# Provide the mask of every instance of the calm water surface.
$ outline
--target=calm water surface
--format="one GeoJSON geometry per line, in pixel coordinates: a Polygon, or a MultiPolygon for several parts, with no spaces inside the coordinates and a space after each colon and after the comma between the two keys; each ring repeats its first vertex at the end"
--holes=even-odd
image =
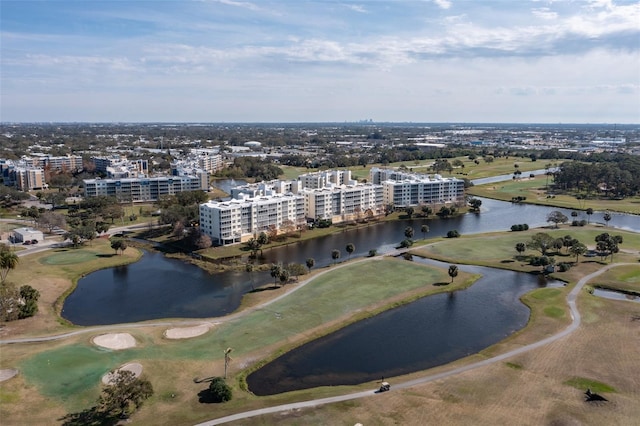
{"type": "MultiPolygon", "coordinates": [[[[260,285],[270,281],[268,273],[229,272],[209,274],[197,267],[180,261],[168,259],[158,253],[145,253],[140,261],[130,265],[97,271],[79,280],[77,288],[65,301],[62,316],[75,324],[82,325],[112,324],[174,317],[179,318],[203,318],[224,315],[238,308],[242,295],[250,290],[252,285],[260,285]]],[[[422,238],[420,231],[422,224],[427,224],[430,228],[427,238],[443,236],[450,230],[455,229],[464,234],[509,230],[512,224],[526,223],[533,227],[546,225],[546,217],[551,210],[560,210],[570,218],[570,210],[530,205],[515,204],[483,198],[482,212],[443,220],[421,219],[380,223],[357,229],[347,229],[343,232],[266,251],[263,262],[302,263],[309,257],[315,258],[317,268],[331,264],[331,250],[338,249],[346,259],[345,245],[353,243],[356,249],[352,257],[367,255],[370,249],[377,249],[380,254],[393,250],[404,237],[404,230],[408,225],[414,228],[416,238],[422,238]]],[[[640,217],[613,213],[609,226],[640,232],[640,217]]],[[[602,221],[602,214],[595,213],[590,217],[591,222],[602,221]]],[[[578,219],[587,218],[582,212],[578,219]]],[[[568,234],[572,227],[566,227],[568,234]]]]}
{"type": "MultiPolygon", "coordinates": [[[[321,386],[352,385],[387,377],[397,376],[438,366],[480,351],[498,342],[526,325],[529,317],[529,309],[519,301],[520,296],[533,289],[546,286],[562,286],[562,282],[552,281],[546,282],[542,276],[480,267],[459,265],[460,270],[482,274],[482,278],[469,288],[454,293],[433,295],[348,326],[337,332],[304,345],[284,355],[248,376],[247,381],[250,390],[257,395],[266,395],[321,386]]],[[[415,261],[445,267],[449,265],[414,257],[415,261]]]]}
{"type": "Polygon", "coordinates": [[[636,295],[629,294],[613,290],[598,288],[594,288],[593,295],[596,296],[614,300],[619,300],[636,302],[640,303],[640,297],[636,295]]]}

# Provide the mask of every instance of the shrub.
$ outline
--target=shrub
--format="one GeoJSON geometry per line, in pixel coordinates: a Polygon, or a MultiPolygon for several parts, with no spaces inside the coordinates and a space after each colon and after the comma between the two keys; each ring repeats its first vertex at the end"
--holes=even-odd
{"type": "Polygon", "coordinates": [[[369,253],[368,256],[371,257],[375,257],[377,254],[377,250],[375,249],[371,249],[370,251],[369,249],[369,253]]]}
{"type": "Polygon", "coordinates": [[[511,231],[525,231],[529,229],[529,228],[528,224],[517,224],[511,226],[511,231]]]}
{"type": "Polygon", "coordinates": [[[209,386],[209,391],[212,398],[214,402],[226,402],[232,400],[232,389],[227,385],[225,380],[221,377],[214,377],[209,386]]]}
{"type": "Polygon", "coordinates": [[[456,230],[452,230],[447,232],[447,237],[450,238],[456,238],[460,237],[460,233],[456,230]]]}
{"type": "Polygon", "coordinates": [[[413,240],[409,239],[406,239],[402,241],[400,245],[401,248],[408,248],[412,246],[413,244],[413,240]]]}

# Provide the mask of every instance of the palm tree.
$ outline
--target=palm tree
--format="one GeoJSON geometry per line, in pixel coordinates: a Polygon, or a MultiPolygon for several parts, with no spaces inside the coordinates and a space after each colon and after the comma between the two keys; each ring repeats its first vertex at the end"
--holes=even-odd
{"type": "Polygon", "coordinates": [[[576,256],[576,264],[578,261],[578,259],[580,255],[584,255],[587,251],[587,246],[584,244],[580,242],[575,242],[574,244],[569,247],[569,251],[571,254],[576,256]]]}
{"type": "Polygon", "coordinates": [[[412,227],[409,226],[405,228],[404,233],[405,237],[408,239],[412,239],[414,235],[414,231],[412,227]]]}
{"type": "Polygon", "coordinates": [[[458,267],[455,265],[450,265],[448,270],[448,274],[451,278],[451,282],[453,282],[454,278],[458,275],[458,267]]]}
{"type": "Polygon", "coordinates": [[[306,261],[306,265],[309,271],[310,274],[312,268],[315,264],[315,260],[312,258],[307,258],[306,261]]]}
{"type": "Polygon", "coordinates": [[[346,246],[345,250],[346,250],[350,259],[350,255],[354,252],[355,248],[355,245],[352,243],[348,243],[346,246]]]}
{"type": "Polygon", "coordinates": [[[603,217],[604,221],[605,219],[606,225],[608,228],[608,223],[612,218],[611,214],[609,213],[605,213],[603,217]]]}
{"type": "Polygon", "coordinates": [[[7,248],[3,247],[0,251],[0,284],[4,283],[9,272],[11,270],[16,268],[19,262],[19,258],[15,252],[11,251],[7,248]]]}
{"type": "Polygon", "coordinates": [[[427,238],[426,237],[426,233],[430,232],[430,230],[429,226],[425,224],[421,226],[421,231],[423,235],[423,239],[427,238]]]}
{"type": "Polygon", "coordinates": [[[282,272],[282,266],[279,264],[272,264],[271,267],[270,271],[270,275],[274,278],[274,286],[276,286],[277,285],[277,281],[279,278],[282,272]]]}
{"type": "Polygon", "coordinates": [[[515,247],[518,253],[520,254],[526,251],[526,244],[521,242],[522,243],[517,243],[515,247]]]}
{"type": "Polygon", "coordinates": [[[339,259],[340,257],[340,251],[336,249],[335,249],[331,251],[331,256],[335,264],[338,258],[339,259]]]}
{"type": "Polygon", "coordinates": [[[227,377],[227,373],[228,365],[231,360],[230,353],[234,350],[230,347],[228,347],[224,352],[224,376],[225,380],[227,377]]]}
{"type": "Polygon", "coordinates": [[[590,217],[594,212],[595,211],[591,208],[588,208],[587,207],[586,212],[588,219],[588,224],[589,222],[590,217]]]}

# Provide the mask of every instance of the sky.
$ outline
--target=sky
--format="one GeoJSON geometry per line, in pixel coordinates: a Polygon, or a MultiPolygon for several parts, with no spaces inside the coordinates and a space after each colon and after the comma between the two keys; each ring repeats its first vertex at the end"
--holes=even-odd
{"type": "Polygon", "coordinates": [[[66,1],[0,0],[0,122],[347,122],[372,119],[381,122],[640,123],[640,1],[572,0],[360,0],[181,0],[84,0],[66,1]]]}

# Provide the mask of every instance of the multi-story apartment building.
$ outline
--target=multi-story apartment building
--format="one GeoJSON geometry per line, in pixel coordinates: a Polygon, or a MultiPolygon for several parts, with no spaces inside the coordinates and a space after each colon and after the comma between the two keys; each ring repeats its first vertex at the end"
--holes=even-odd
{"type": "Polygon", "coordinates": [[[24,159],[16,162],[12,160],[4,159],[0,159],[0,175],[5,186],[12,186],[19,190],[24,191],[37,190],[46,188],[44,169],[31,165],[31,161],[25,163],[24,159]]]}
{"type": "Polygon", "coordinates": [[[382,213],[383,201],[383,189],[382,185],[360,184],[351,179],[350,171],[329,171],[302,175],[300,180],[264,182],[239,186],[231,190],[233,199],[222,202],[208,202],[200,206],[200,225],[202,230],[211,237],[215,244],[226,245],[245,241],[260,232],[267,230],[281,231],[285,227],[306,225],[306,218],[317,219],[329,219],[337,223],[347,220],[354,220],[376,216],[382,213]]]}
{"type": "Polygon", "coordinates": [[[328,170],[326,171],[314,172],[300,175],[298,178],[303,188],[315,189],[328,187],[334,185],[334,186],[355,184],[357,182],[351,178],[351,170],[328,170]]]}
{"type": "Polygon", "coordinates": [[[126,157],[118,155],[114,155],[107,157],[92,157],[91,161],[95,164],[96,171],[101,172],[106,174],[108,178],[115,179],[134,177],[148,176],[148,161],[144,159],[128,160],[126,157]]]}
{"type": "Polygon", "coordinates": [[[437,174],[432,176],[421,174],[409,173],[397,170],[376,168],[372,168],[370,173],[371,183],[383,185],[383,198],[385,204],[392,204],[396,207],[416,206],[422,204],[441,204],[464,201],[464,181],[457,178],[444,178],[437,174]]]}
{"type": "Polygon", "coordinates": [[[161,197],[167,195],[174,195],[180,192],[199,190],[208,190],[208,174],[205,172],[195,176],[170,176],[147,178],[100,179],[92,179],[84,180],[85,192],[85,197],[108,196],[112,196],[122,201],[143,202],[156,201],[161,197]]]}
{"type": "Polygon", "coordinates": [[[382,213],[383,203],[383,187],[380,185],[366,184],[356,184],[352,185],[345,185],[321,188],[317,189],[304,189],[300,192],[305,198],[305,209],[307,217],[315,219],[331,219],[333,223],[337,223],[347,220],[356,220],[361,218],[377,216],[382,213]]]}
{"type": "Polygon", "coordinates": [[[302,196],[294,194],[275,194],[268,196],[260,196],[252,198],[234,199],[222,202],[215,202],[211,201],[200,205],[200,229],[212,238],[213,243],[219,245],[225,245],[247,241],[261,232],[273,230],[277,232],[288,225],[295,227],[305,222],[304,200],[302,196]]]}
{"type": "Polygon", "coordinates": [[[272,180],[272,181],[247,184],[231,188],[231,197],[235,199],[241,198],[244,196],[251,198],[261,195],[268,195],[292,193],[297,195],[302,187],[300,181],[296,180],[272,180]]]}
{"type": "Polygon", "coordinates": [[[16,167],[11,173],[13,174],[12,179],[17,189],[23,191],[37,190],[46,188],[45,177],[44,171],[42,168],[30,167],[25,168],[21,167],[16,167]]]}
{"type": "Polygon", "coordinates": [[[24,157],[22,158],[28,165],[33,167],[48,168],[49,170],[62,171],[74,171],[83,169],[83,161],[81,156],[76,155],[56,156],[52,156],[44,154],[34,154],[34,157],[24,157]]]}

